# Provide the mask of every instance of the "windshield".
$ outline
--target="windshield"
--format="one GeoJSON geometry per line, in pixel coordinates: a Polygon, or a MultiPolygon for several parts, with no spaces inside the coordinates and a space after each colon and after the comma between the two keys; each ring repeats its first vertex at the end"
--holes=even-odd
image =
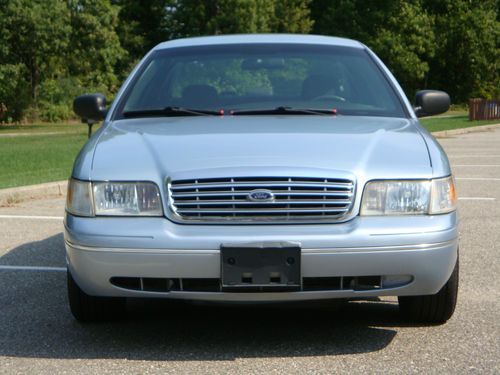
{"type": "MultiPolygon", "coordinates": [[[[151,55],[138,72],[118,104],[117,117],[122,118],[130,114],[144,115],[156,112],[166,116],[175,112],[189,115],[189,111],[202,110],[228,113],[261,114],[277,108],[330,110],[339,115],[406,117],[402,106],[388,80],[365,50],[356,48],[315,45],[289,44],[249,44],[239,45],[222,45],[175,48],[156,51],[151,55]],[[161,112],[166,108],[170,110],[161,112]]],[[[296,110],[282,113],[301,113],[296,110]]]]}

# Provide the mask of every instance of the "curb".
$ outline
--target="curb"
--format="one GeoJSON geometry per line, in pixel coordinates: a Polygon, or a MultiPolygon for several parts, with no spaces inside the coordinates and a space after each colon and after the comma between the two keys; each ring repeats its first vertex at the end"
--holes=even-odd
{"type": "Polygon", "coordinates": [[[460,135],[469,133],[482,132],[488,131],[499,128],[500,127],[500,123],[498,124],[494,124],[484,125],[466,128],[461,128],[449,130],[434,132],[430,133],[435,137],[438,138],[442,138],[456,135],[460,135]]]}
{"type": "Polygon", "coordinates": [[[65,196],[67,188],[67,180],[60,181],[34,185],[26,186],[4,189],[0,189],[0,207],[7,206],[27,200],[32,199],[38,199],[50,197],[65,196]]]}
{"type": "MultiPolygon", "coordinates": [[[[7,206],[27,200],[32,199],[37,199],[60,196],[65,196],[67,189],[67,182],[66,180],[60,181],[41,184],[4,189],[0,189],[0,207],[7,206]]],[[[500,124],[492,124],[488,125],[442,131],[430,133],[437,138],[443,138],[463,134],[489,131],[495,129],[500,128],[500,124]]]]}

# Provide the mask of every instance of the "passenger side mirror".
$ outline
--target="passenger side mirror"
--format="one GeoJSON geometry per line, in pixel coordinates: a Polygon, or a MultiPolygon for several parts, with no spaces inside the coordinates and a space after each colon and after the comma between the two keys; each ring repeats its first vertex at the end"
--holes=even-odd
{"type": "Polygon", "coordinates": [[[107,113],[106,104],[106,99],[104,95],[96,93],[98,94],[86,94],[79,96],[74,100],[73,105],[73,110],[78,116],[82,118],[82,122],[87,123],[89,130],[88,135],[90,139],[90,137],[93,125],[99,122],[104,119],[107,113]]]}
{"type": "Polygon", "coordinates": [[[422,117],[436,115],[448,111],[450,104],[450,99],[449,95],[445,92],[436,90],[421,90],[416,93],[416,106],[414,109],[417,117],[422,117]]]}

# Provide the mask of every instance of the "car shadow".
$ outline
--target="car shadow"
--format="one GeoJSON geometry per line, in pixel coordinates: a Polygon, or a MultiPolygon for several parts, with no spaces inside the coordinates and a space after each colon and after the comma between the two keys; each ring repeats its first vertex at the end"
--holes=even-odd
{"type": "MultiPolygon", "coordinates": [[[[39,358],[119,358],[139,360],[234,360],[238,358],[307,356],[352,354],[378,351],[389,345],[395,336],[397,327],[406,326],[399,318],[397,303],[390,301],[366,301],[336,302],[332,301],[250,305],[246,304],[212,304],[177,301],[132,299],[128,301],[128,313],[125,319],[113,323],[81,324],[73,319],[69,310],[66,292],[66,276],[64,272],[0,270],[0,356],[39,358]]],[[[47,265],[42,259],[50,259],[54,267],[64,264],[64,249],[61,233],[41,241],[21,245],[0,258],[0,265],[34,265],[33,258],[47,265]]]]}

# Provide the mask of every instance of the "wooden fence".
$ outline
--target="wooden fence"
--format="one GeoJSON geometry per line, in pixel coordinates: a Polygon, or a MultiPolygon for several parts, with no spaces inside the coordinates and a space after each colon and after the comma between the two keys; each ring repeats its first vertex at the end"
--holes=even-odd
{"type": "Polygon", "coordinates": [[[479,99],[475,98],[469,100],[469,120],[487,120],[500,119],[500,100],[493,100],[479,99]]]}

